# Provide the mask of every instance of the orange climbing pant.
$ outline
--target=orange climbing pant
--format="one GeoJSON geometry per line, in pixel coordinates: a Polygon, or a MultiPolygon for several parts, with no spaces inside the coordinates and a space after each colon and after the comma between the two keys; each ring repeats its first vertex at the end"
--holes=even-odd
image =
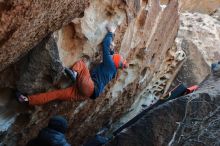
{"type": "Polygon", "coordinates": [[[72,70],[76,71],[77,72],[77,76],[76,83],[71,87],[70,87],[63,89],[56,90],[44,93],[42,93],[34,95],[28,97],[30,106],[31,105],[39,105],[47,103],[54,100],[67,100],[78,101],[85,100],[92,96],[92,95],[94,91],[94,83],[91,78],[89,71],[85,63],[81,60],[79,61],[78,61],[73,65],[72,70]]]}

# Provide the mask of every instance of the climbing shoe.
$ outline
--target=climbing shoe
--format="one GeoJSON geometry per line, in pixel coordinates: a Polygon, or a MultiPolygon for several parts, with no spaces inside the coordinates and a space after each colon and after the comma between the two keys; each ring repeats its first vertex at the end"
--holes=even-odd
{"type": "Polygon", "coordinates": [[[28,103],[28,98],[22,94],[18,91],[16,91],[16,96],[17,100],[21,103],[28,103]]]}
{"type": "Polygon", "coordinates": [[[65,68],[64,70],[67,75],[71,78],[72,82],[75,82],[76,81],[77,73],[77,72],[68,68],[65,68]]]}

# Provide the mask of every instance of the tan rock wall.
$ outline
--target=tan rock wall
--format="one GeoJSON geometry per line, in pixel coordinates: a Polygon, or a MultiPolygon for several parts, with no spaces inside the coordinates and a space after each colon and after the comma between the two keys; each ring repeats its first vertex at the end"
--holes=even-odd
{"type": "Polygon", "coordinates": [[[26,54],[31,49],[45,37],[46,37],[48,33],[52,32],[60,28],[64,25],[70,22],[74,18],[84,14],[83,13],[88,4],[88,0],[71,0],[73,1],[57,0],[43,1],[39,0],[35,1],[27,1],[23,0],[19,1],[11,0],[6,1],[0,1],[0,63],[1,61],[0,70],[1,71],[9,65],[16,62],[20,58],[26,54]]]}

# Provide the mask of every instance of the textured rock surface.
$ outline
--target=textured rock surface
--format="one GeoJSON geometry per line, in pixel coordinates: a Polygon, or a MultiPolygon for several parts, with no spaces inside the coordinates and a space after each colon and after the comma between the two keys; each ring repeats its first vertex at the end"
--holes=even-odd
{"type": "Polygon", "coordinates": [[[45,38],[35,47],[24,57],[19,61],[13,65],[1,72],[0,79],[0,88],[16,88],[23,93],[32,94],[38,92],[42,92],[54,87],[55,84],[58,84],[59,81],[62,76],[62,69],[63,71],[62,63],[60,62],[58,50],[55,40],[52,35],[49,35],[45,38]]]}
{"type": "Polygon", "coordinates": [[[194,13],[195,14],[187,13],[183,13],[180,18],[182,23],[180,25],[180,29],[177,42],[183,40],[181,39],[189,40],[194,44],[196,45],[199,51],[204,57],[205,62],[210,65],[213,62],[217,61],[220,57],[219,45],[220,45],[219,35],[220,31],[220,25],[218,20],[208,15],[204,14],[194,13]]]}
{"type": "MultiPolygon", "coordinates": [[[[148,100],[148,94],[157,94],[159,95],[163,93],[163,89],[172,77],[173,72],[177,69],[182,59],[172,46],[176,35],[179,23],[178,14],[178,5],[177,0],[171,0],[167,6],[162,8],[157,0],[141,1],[142,0],[124,1],[106,1],[94,0],[85,11],[83,17],[75,19],[61,30],[55,33],[56,38],[58,41],[58,45],[61,61],[67,66],[71,65],[82,55],[86,54],[91,58],[91,62],[99,62],[101,51],[100,44],[106,32],[105,26],[109,21],[118,25],[115,38],[117,49],[128,61],[130,65],[128,69],[118,73],[117,78],[110,83],[106,88],[106,92],[101,95],[96,101],[87,101],[79,103],[63,102],[62,103],[56,102],[35,108],[32,112],[27,112],[21,115],[17,118],[16,122],[5,137],[3,142],[18,142],[19,145],[24,145],[29,139],[34,137],[38,132],[40,128],[44,127],[52,115],[59,114],[66,116],[70,124],[68,133],[67,133],[69,141],[74,145],[78,145],[84,142],[88,137],[92,135],[105,123],[117,120],[121,115],[129,110],[133,103],[139,106],[142,103],[148,100]],[[159,77],[159,82],[157,82],[156,77],[159,77]]],[[[25,73],[34,74],[39,78],[33,82],[39,83],[37,80],[44,81],[44,77],[48,75],[47,69],[44,75],[36,73],[30,62],[28,69],[25,73]]],[[[27,91],[30,86],[24,83],[24,79],[30,80],[33,77],[24,75],[22,80],[15,84],[21,90],[27,91]]],[[[48,90],[40,85],[28,93],[48,90]]],[[[35,64],[41,65],[45,61],[32,57],[35,64]]],[[[51,85],[53,81],[46,78],[48,84],[51,85]]],[[[131,116],[137,114],[138,110],[131,114],[131,116]]],[[[59,72],[59,67],[55,69],[59,72]]],[[[48,61],[53,62],[53,59],[48,61]]]]}
{"type": "Polygon", "coordinates": [[[1,61],[0,71],[1,71],[10,64],[16,62],[20,58],[26,54],[30,49],[40,42],[43,38],[47,36],[47,34],[56,30],[60,28],[64,25],[70,22],[74,18],[84,14],[83,13],[88,4],[88,0],[74,0],[68,1],[62,0],[40,1],[41,0],[33,1],[28,1],[20,0],[22,1],[8,0],[4,0],[0,2],[0,63],[1,61]]]}
{"type": "Polygon", "coordinates": [[[38,92],[44,92],[51,88],[56,84],[57,84],[61,77],[63,68],[62,64],[60,61],[57,45],[53,36],[50,35],[45,38],[34,48],[30,52],[26,57],[22,59],[20,64],[17,65],[21,67],[20,72],[19,79],[16,83],[16,86],[18,90],[29,95],[38,92]]]}
{"type": "Polygon", "coordinates": [[[213,12],[220,7],[220,0],[180,0],[180,8],[181,6],[180,10],[183,11],[197,12],[210,14],[211,13],[213,12]]]}
{"type": "Polygon", "coordinates": [[[219,36],[220,32],[220,21],[217,19],[219,15],[218,13],[214,13],[212,17],[208,15],[204,14],[196,13],[182,13],[180,16],[180,28],[176,40],[177,50],[181,49],[185,51],[187,55],[187,59],[182,68],[175,82],[176,85],[180,81],[185,82],[188,86],[200,83],[210,72],[210,67],[211,63],[216,62],[220,59],[220,48],[219,50],[220,42],[219,36]]]}
{"type": "MultiPolygon", "coordinates": [[[[187,12],[185,11],[192,12],[196,12],[209,14],[217,10],[220,6],[220,0],[179,0],[180,7],[180,11],[183,12],[187,12]]],[[[169,0],[161,0],[161,4],[167,4],[169,0]]]]}
{"type": "Polygon", "coordinates": [[[116,137],[107,145],[118,146],[131,146],[160,145],[178,146],[180,145],[184,146],[195,145],[201,146],[212,145],[220,145],[219,139],[220,133],[219,125],[220,127],[220,88],[219,90],[220,82],[220,73],[214,75],[210,75],[200,86],[199,90],[193,93],[183,97],[173,100],[158,107],[146,113],[146,115],[134,124],[127,129],[122,132],[116,137]]]}

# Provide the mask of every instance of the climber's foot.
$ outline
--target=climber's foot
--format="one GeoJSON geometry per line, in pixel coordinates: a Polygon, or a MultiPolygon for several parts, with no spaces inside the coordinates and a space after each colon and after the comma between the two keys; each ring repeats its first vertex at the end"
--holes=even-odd
{"type": "Polygon", "coordinates": [[[77,72],[68,68],[65,68],[64,70],[66,74],[70,77],[73,83],[76,81],[77,76],[77,72]]]}
{"type": "Polygon", "coordinates": [[[22,103],[28,103],[28,97],[25,96],[18,91],[16,93],[16,97],[19,102],[22,103]]]}

